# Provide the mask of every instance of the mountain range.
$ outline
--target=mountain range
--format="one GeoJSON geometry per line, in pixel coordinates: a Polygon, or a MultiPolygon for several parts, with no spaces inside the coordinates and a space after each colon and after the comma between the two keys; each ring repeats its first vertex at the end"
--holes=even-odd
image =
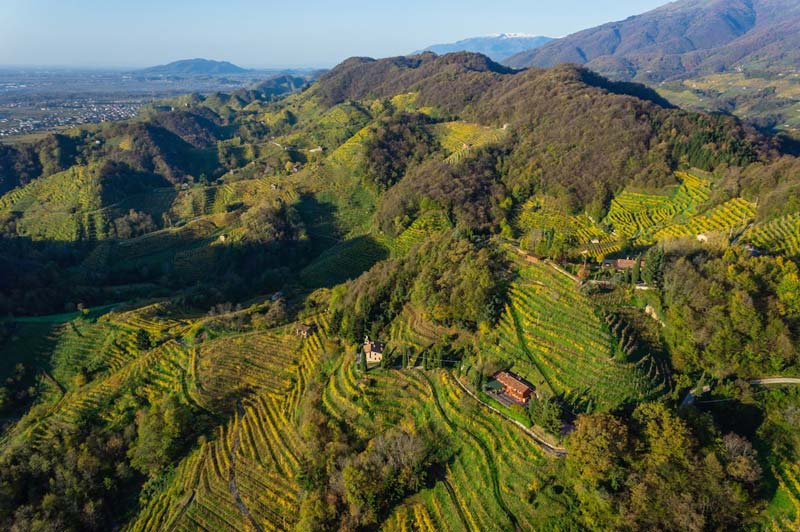
{"type": "Polygon", "coordinates": [[[679,0],[643,14],[581,31],[532,50],[522,52],[506,60],[506,64],[515,68],[546,67],[565,62],[583,64],[614,79],[653,82],[732,70],[763,70],[779,72],[788,68],[796,68],[800,62],[800,3],[794,0],[679,0]]]}
{"type": "Polygon", "coordinates": [[[501,61],[521,52],[531,50],[550,42],[553,38],[516,33],[499,33],[501,34],[469,38],[452,43],[432,45],[428,47],[423,51],[430,51],[439,54],[443,54],[461,51],[466,51],[480,53],[489,57],[495,61],[501,61]]]}

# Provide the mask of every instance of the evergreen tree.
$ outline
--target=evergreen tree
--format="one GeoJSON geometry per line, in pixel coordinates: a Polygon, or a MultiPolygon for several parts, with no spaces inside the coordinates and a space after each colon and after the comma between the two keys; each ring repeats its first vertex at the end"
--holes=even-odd
{"type": "Polygon", "coordinates": [[[641,258],[640,254],[636,259],[631,275],[631,285],[635,286],[639,282],[640,278],[641,258]]]}
{"type": "Polygon", "coordinates": [[[140,328],[137,332],[136,337],[136,345],[138,350],[143,351],[149,350],[152,346],[151,339],[149,333],[145,330],[140,328]]]}
{"type": "Polygon", "coordinates": [[[356,354],[358,369],[363,372],[367,372],[366,356],[362,349],[359,347],[356,354]]]}
{"type": "Polygon", "coordinates": [[[645,261],[641,271],[642,279],[651,286],[661,287],[663,279],[663,272],[665,257],[663,247],[657,245],[650,248],[646,254],[644,259],[645,261]]]}

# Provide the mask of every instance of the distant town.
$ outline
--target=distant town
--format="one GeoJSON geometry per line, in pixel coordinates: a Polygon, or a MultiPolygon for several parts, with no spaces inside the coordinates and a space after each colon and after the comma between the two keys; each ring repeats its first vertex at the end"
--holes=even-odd
{"type": "Polygon", "coordinates": [[[145,101],[123,99],[111,100],[89,97],[84,99],[76,98],[62,100],[50,99],[43,101],[11,102],[0,104],[0,137],[7,137],[24,135],[40,131],[91,123],[129,119],[135,116],[145,101]]]}
{"type": "Polygon", "coordinates": [[[129,119],[135,116],[143,106],[155,101],[191,92],[206,94],[221,91],[227,92],[250,86],[275,74],[269,71],[248,71],[243,74],[197,76],[182,76],[108,70],[80,70],[29,68],[0,68],[0,139],[7,141],[19,136],[85,124],[129,119]]]}

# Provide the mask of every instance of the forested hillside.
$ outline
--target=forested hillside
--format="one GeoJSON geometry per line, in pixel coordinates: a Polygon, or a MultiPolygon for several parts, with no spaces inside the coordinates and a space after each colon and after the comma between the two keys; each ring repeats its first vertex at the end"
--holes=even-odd
{"type": "Polygon", "coordinates": [[[534,49],[523,51],[502,61],[513,68],[550,67],[565,63],[581,64],[611,79],[646,83],[672,102],[684,108],[735,115],[770,133],[785,132],[796,139],[800,130],[800,119],[796,112],[800,96],[800,55],[800,4],[793,0],[683,0],[669,3],[654,10],[577,32],[534,49]]]}
{"type": "Polygon", "coordinates": [[[546,67],[565,62],[584,64],[613,78],[649,82],[656,82],[676,77],[687,77],[724,71],[743,70],[779,72],[797,67],[798,27],[800,23],[800,7],[792,0],[680,0],[623,20],[584,30],[534,49],[522,52],[506,60],[507,64],[516,68],[532,66],[546,67]]]}
{"type": "Polygon", "coordinates": [[[782,151],[781,144],[730,117],[683,111],[640,84],[613,82],[577,65],[515,71],[474,53],[425,54],[387,59],[351,58],[306,87],[290,77],[254,91],[180,98],[151,107],[136,120],[64,131],[34,143],[0,147],[0,410],[0,527],[11,530],[682,530],[796,530],[800,524],[798,394],[800,331],[800,160],[782,151]]]}

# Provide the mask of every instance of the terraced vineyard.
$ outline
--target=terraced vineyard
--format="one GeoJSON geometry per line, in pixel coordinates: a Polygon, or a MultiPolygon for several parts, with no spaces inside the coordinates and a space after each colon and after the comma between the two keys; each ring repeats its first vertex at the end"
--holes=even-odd
{"type": "Polygon", "coordinates": [[[755,217],[755,205],[741,198],[735,198],[713,208],[704,214],[699,214],[690,218],[684,223],[670,225],[656,232],[654,236],[658,239],[667,237],[688,236],[693,236],[715,231],[728,231],[738,228],[742,228],[755,217]]]}
{"type": "Polygon", "coordinates": [[[774,252],[785,254],[789,256],[797,256],[800,252],[800,213],[795,213],[764,223],[757,224],[747,231],[744,236],[747,241],[760,248],[774,252]]]}
{"type": "Polygon", "coordinates": [[[214,438],[197,448],[179,464],[167,487],[151,500],[126,530],[292,530],[296,517],[300,491],[295,479],[303,446],[294,424],[294,414],[311,373],[322,355],[326,324],[323,316],[310,319],[320,327],[317,333],[303,342],[292,333],[290,328],[221,338],[192,350],[188,368],[187,396],[205,408],[215,411],[229,408],[233,410],[230,420],[218,429],[214,438]],[[228,399],[233,389],[243,398],[232,405],[228,399]]]}
{"type": "Polygon", "coordinates": [[[421,370],[386,370],[370,372],[369,384],[365,384],[353,371],[354,364],[349,360],[342,364],[331,378],[323,398],[325,410],[334,418],[353,427],[360,434],[372,434],[398,424],[411,430],[435,431],[432,436],[448,442],[454,449],[454,455],[433,486],[420,492],[395,509],[383,524],[384,530],[507,530],[518,526],[526,531],[535,529],[535,507],[529,503],[531,486],[536,485],[537,471],[536,464],[543,456],[533,440],[514,425],[482,408],[459,387],[452,374],[444,370],[425,372],[421,370]]]}
{"type": "Polygon", "coordinates": [[[429,346],[446,334],[446,328],[435,325],[426,320],[416,311],[411,306],[407,306],[400,315],[392,323],[390,330],[390,337],[393,344],[396,343],[421,349],[429,346]]]}
{"type": "Polygon", "coordinates": [[[360,160],[363,156],[364,144],[370,132],[370,126],[365,126],[341,145],[334,150],[328,160],[334,165],[350,168],[356,168],[360,160]]]}
{"type": "Polygon", "coordinates": [[[311,287],[329,287],[356,277],[379,261],[385,259],[389,253],[387,248],[380,242],[369,236],[360,236],[335,245],[326,251],[300,272],[300,277],[304,284],[311,287]]]}
{"type": "Polygon", "coordinates": [[[91,226],[100,222],[102,231],[103,220],[93,215],[101,208],[99,195],[94,194],[99,187],[93,168],[83,166],[77,166],[68,170],[35,180],[22,187],[8,193],[0,199],[0,213],[13,211],[26,214],[16,222],[20,234],[41,240],[74,241],[84,233],[96,235],[97,228],[91,226]]]}
{"type": "Polygon", "coordinates": [[[800,466],[793,464],[783,463],[778,466],[773,467],[773,473],[778,482],[778,490],[773,499],[781,501],[781,506],[787,509],[792,509],[784,516],[771,518],[771,530],[778,532],[788,532],[797,530],[800,526],[800,466]]]}
{"type": "Polygon", "coordinates": [[[424,241],[433,234],[453,227],[444,213],[437,211],[429,211],[418,218],[392,242],[391,248],[393,255],[403,255],[416,245],[424,241]]]}
{"type": "Polygon", "coordinates": [[[696,211],[697,207],[708,200],[711,186],[707,180],[684,172],[676,172],[676,176],[683,182],[671,195],[644,194],[625,191],[612,200],[605,222],[614,228],[615,233],[643,244],[649,244],[659,237],[658,230],[663,227],[672,227],[677,217],[691,214],[696,211]]]}
{"type": "Polygon", "coordinates": [[[607,236],[605,232],[593,222],[591,218],[585,214],[573,216],[564,214],[558,206],[555,198],[544,196],[537,196],[528,200],[520,209],[515,218],[515,226],[523,235],[533,229],[540,229],[557,231],[574,238],[581,244],[591,243],[595,239],[601,239],[607,236]]]}
{"type": "MultiPolygon", "coordinates": [[[[551,230],[564,235],[570,239],[589,256],[599,262],[606,256],[620,251],[623,240],[628,240],[638,246],[648,246],[659,240],[685,236],[692,236],[714,231],[728,231],[746,226],[755,216],[755,204],[741,198],[735,198],[714,207],[702,214],[697,214],[699,208],[709,200],[711,187],[709,181],[685,172],[675,172],[682,183],[670,194],[661,195],[640,193],[627,190],[612,198],[608,213],[600,226],[585,214],[569,215],[564,213],[554,199],[542,196],[531,198],[520,208],[514,223],[516,230],[524,236],[533,229],[551,230]],[[604,231],[603,226],[610,227],[612,232],[604,231]]],[[[762,230],[762,240],[773,245],[778,238],[792,246],[792,219],[787,219],[762,230]]]]}
{"type": "Polygon", "coordinates": [[[448,155],[446,161],[455,165],[473,150],[491,144],[499,142],[505,136],[505,130],[491,128],[472,123],[458,122],[447,122],[433,125],[433,132],[448,155]]]}
{"type": "Polygon", "coordinates": [[[485,348],[491,350],[499,357],[513,360],[515,371],[536,385],[564,397],[570,402],[581,404],[589,401],[601,408],[610,409],[629,402],[637,402],[657,396],[665,390],[664,378],[657,366],[648,357],[635,363],[623,361],[617,341],[608,331],[589,300],[577,291],[576,287],[569,279],[545,265],[520,265],[520,277],[510,289],[511,301],[501,318],[492,342],[485,348]]]}

